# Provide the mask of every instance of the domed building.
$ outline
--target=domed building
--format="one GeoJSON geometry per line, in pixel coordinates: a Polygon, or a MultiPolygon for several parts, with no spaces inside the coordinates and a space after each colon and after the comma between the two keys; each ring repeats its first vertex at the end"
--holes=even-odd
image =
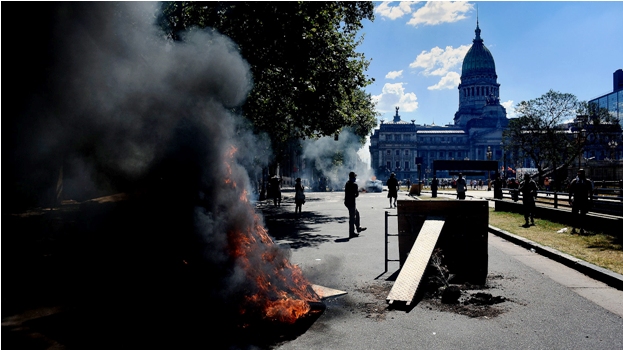
{"type": "Polygon", "coordinates": [[[454,124],[460,126],[467,126],[468,122],[474,119],[484,118],[489,119],[501,118],[505,119],[506,113],[504,107],[499,104],[499,89],[500,85],[497,81],[497,76],[493,56],[489,50],[484,46],[484,42],[480,36],[481,31],[478,24],[475,31],[476,36],[471,47],[464,58],[462,66],[461,81],[458,87],[459,93],[459,110],[455,113],[454,124]]]}
{"type": "MultiPolygon", "coordinates": [[[[408,179],[412,181],[433,177],[433,160],[489,160],[487,154],[490,150],[490,160],[497,160],[501,166],[504,162],[501,144],[503,130],[508,124],[505,108],[499,103],[499,93],[500,85],[497,81],[497,75],[493,55],[484,45],[478,20],[472,46],[467,53],[462,64],[461,82],[458,87],[459,95],[459,107],[454,116],[454,124],[444,126],[415,124],[415,121],[407,122],[401,120],[398,106],[392,122],[382,122],[379,129],[376,129],[371,137],[371,166],[379,179],[386,180],[391,172],[395,172],[399,180],[408,179]]],[[[454,175],[446,171],[437,171],[435,176],[448,178],[454,175]]],[[[480,180],[486,177],[478,175],[480,180]]]]}

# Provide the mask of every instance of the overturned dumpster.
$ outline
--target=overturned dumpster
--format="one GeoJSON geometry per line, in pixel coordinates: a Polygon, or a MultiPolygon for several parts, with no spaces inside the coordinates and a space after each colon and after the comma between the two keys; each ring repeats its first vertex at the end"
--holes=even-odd
{"type": "Polygon", "coordinates": [[[446,201],[430,200],[424,200],[414,201],[406,200],[397,202],[399,258],[401,269],[400,273],[386,300],[391,304],[395,301],[403,301],[410,305],[414,297],[434,249],[439,247],[444,255],[443,263],[448,269],[449,273],[454,275],[454,282],[463,282],[479,285],[485,285],[488,271],[488,201],[470,200],[450,200],[446,201]]]}

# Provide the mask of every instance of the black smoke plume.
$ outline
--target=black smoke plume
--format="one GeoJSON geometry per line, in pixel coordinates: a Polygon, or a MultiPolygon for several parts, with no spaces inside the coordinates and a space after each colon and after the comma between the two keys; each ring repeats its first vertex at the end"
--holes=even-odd
{"type": "MultiPolygon", "coordinates": [[[[69,3],[36,3],[32,23],[38,34],[28,39],[25,32],[13,33],[3,47],[11,47],[12,57],[2,62],[6,77],[9,71],[16,73],[3,80],[3,126],[9,130],[9,140],[3,144],[5,191],[3,212],[17,212],[31,206],[57,207],[61,199],[81,202],[79,213],[65,231],[68,244],[52,270],[64,276],[63,300],[72,307],[60,323],[79,335],[76,347],[105,347],[124,338],[136,345],[169,343],[179,349],[198,341],[202,344],[221,345],[226,332],[240,325],[237,320],[239,300],[254,287],[228,252],[228,231],[255,225],[258,218],[250,214],[241,197],[251,197],[248,175],[266,164],[254,150],[269,148],[248,131],[242,118],[233,111],[243,102],[252,85],[249,67],[231,40],[214,32],[196,30],[188,32],[181,43],[169,41],[155,24],[157,5],[143,2],[75,2],[69,3]],[[124,201],[101,204],[88,199],[124,192],[124,201]]],[[[25,5],[3,6],[5,14],[25,12],[25,5]]]]}

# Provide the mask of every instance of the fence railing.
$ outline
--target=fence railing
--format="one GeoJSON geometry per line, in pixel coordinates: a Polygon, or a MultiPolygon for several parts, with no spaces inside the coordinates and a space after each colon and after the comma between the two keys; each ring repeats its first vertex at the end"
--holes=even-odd
{"type": "MultiPolygon", "coordinates": [[[[591,208],[591,212],[601,213],[605,214],[623,216],[623,196],[620,196],[619,190],[598,188],[593,195],[593,207],[591,208]]],[[[543,205],[550,205],[556,208],[572,208],[568,201],[569,197],[569,192],[545,191],[538,191],[536,203],[543,205]]],[[[503,192],[503,198],[518,201],[522,200],[522,196],[518,189],[505,189],[503,192]]]]}

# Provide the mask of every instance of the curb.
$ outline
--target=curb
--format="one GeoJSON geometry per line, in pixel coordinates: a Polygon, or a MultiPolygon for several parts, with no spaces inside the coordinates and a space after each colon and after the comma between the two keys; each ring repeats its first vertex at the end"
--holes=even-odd
{"type": "Polygon", "coordinates": [[[548,247],[542,245],[493,226],[489,225],[488,231],[511,242],[531,250],[548,258],[561,263],[566,266],[574,269],[594,279],[602,282],[612,287],[623,291],[623,275],[614,272],[561,252],[552,248],[548,247]]]}

